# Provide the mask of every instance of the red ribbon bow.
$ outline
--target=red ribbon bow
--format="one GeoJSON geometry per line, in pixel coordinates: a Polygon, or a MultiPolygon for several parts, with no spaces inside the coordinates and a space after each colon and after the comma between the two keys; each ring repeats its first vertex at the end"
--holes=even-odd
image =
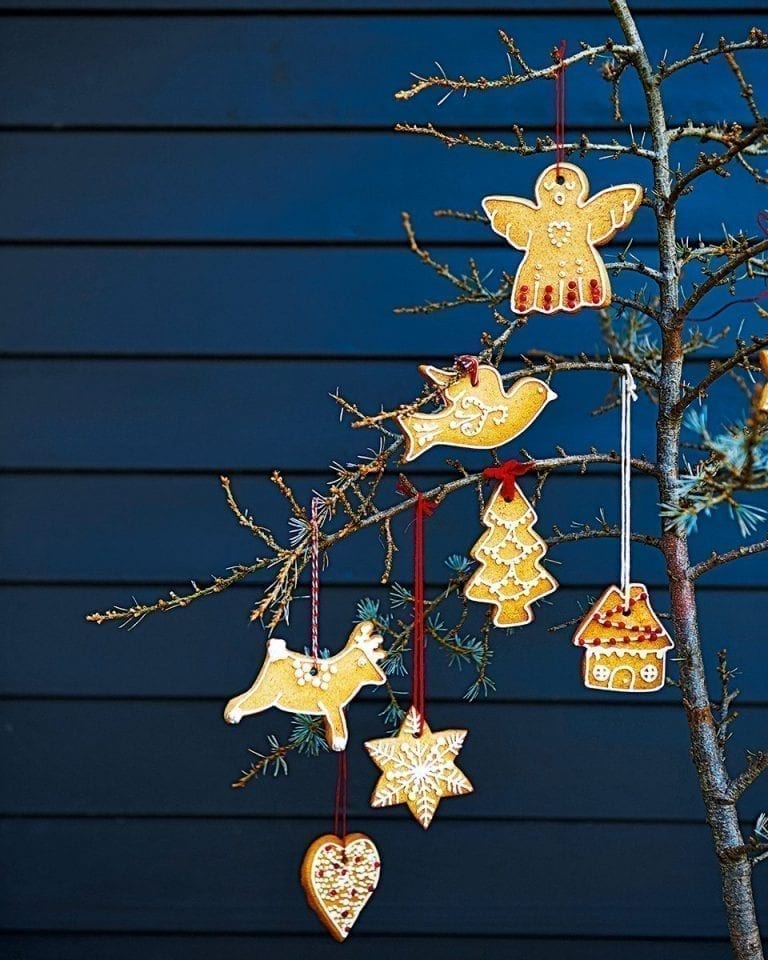
{"type": "Polygon", "coordinates": [[[496,466],[492,466],[483,470],[483,478],[501,481],[501,490],[504,500],[508,502],[513,500],[517,489],[516,478],[529,472],[534,466],[534,462],[522,463],[513,459],[496,466]]]}
{"type": "Polygon", "coordinates": [[[469,376],[472,387],[478,387],[478,378],[479,360],[476,356],[468,355],[460,355],[455,358],[455,365],[458,370],[469,376]]]}

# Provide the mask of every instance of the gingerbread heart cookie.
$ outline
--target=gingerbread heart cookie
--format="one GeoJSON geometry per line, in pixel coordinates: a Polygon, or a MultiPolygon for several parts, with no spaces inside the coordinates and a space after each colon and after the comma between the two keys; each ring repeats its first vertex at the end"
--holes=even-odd
{"type": "Polygon", "coordinates": [[[340,942],[347,937],[378,884],[380,873],[380,859],[376,846],[366,834],[352,833],[341,838],[333,834],[327,834],[320,837],[309,846],[302,863],[301,880],[309,905],[334,938],[340,942]]]}

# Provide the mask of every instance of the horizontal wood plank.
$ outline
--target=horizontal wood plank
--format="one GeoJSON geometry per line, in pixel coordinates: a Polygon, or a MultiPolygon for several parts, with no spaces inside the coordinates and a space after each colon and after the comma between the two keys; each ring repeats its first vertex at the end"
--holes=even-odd
{"type": "MultiPolygon", "coordinates": [[[[324,817],[335,790],[336,757],[328,753],[316,758],[290,754],[288,777],[267,777],[240,791],[229,786],[252,758],[247,750],[267,751],[266,733],[287,736],[288,718],[277,710],[230,726],[221,719],[222,703],[6,701],[4,702],[0,757],[5,774],[0,789],[0,812],[4,815],[148,816],[241,816],[324,817]]],[[[433,729],[456,727],[470,730],[458,762],[476,788],[473,794],[441,807],[441,816],[465,818],[630,820],[634,822],[703,820],[704,813],[689,749],[685,710],[652,703],[607,705],[596,696],[583,705],[512,705],[493,702],[432,704],[428,718],[433,729]],[[558,755],[569,762],[541,762],[554,745],[558,755]]],[[[379,774],[362,748],[363,740],[387,735],[378,703],[354,703],[349,709],[350,817],[369,817],[368,798],[379,774]]],[[[741,709],[728,749],[735,768],[750,749],[760,747],[768,721],[768,706],[741,709]]],[[[740,807],[740,815],[751,823],[762,810],[760,790],[752,790],[740,807]]],[[[381,812],[383,818],[409,819],[403,807],[381,812]]],[[[557,655],[567,658],[571,652],[563,649],[557,655]]]]}
{"type": "MultiPolygon", "coordinates": [[[[407,250],[404,236],[400,248],[253,248],[249,249],[180,247],[139,249],[128,247],[0,247],[0,279],[8,321],[0,331],[0,353],[33,354],[287,356],[339,357],[404,356],[432,360],[478,350],[480,332],[500,330],[486,306],[471,305],[420,316],[394,315],[394,308],[448,299],[456,290],[407,250]]],[[[575,321],[535,317],[509,340],[510,355],[534,349],[572,355],[601,345],[598,313],[584,310],[575,321]]],[[[520,256],[502,244],[498,248],[436,250],[433,254],[460,275],[468,271],[468,258],[473,255],[490,288],[517,265],[520,256]]],[[[753,306],[740,304],[721,316],[734,334],[700,356],[707,358],[725,355],[737,330],[744,336],[763,332],[764,322],[753,306]]],[[[692,316],[704,318],[734,300],[733,295],[720,287],[692,316]]],[[[644,284],[639,276],[625,273],[612,281],[614,292],[630,296],[644,284]]],[[[758,282],[739,285],[737,297],[758,295],[762,289],[758,282]]],[[[687,270],[683,278],[689,285],[698,275],[687,270]]],[[[637,256],[655,259],[651,251],[637,249],[637,256]]]]}
{"type": "MultiPolygon", "coordinates": [[[[282,960],[304,960],[310,954],[316,960],[338,959],[338,944],[319,930],[315,935],[251,936],[180,935],[92,934],[0,934],[0,948],[10,960],[70,960],[103,955],[115,960],[183,960],[207,960],[225,955],[278,957],[282,960]]],[[[448,937],[437,935],[427,937],[398,937],[396,949],[399,960],[433,960],[460,951],[461,960],[484,960],[499,953],[509,960],[613,960],[618,955],[627,960],[721,960],[727,950],[727,941],[706,940],[680,941],[638,938],[631,940],[542,937],[448,937]]],[[[391,938],[366,936],[357,929],[344,946],[346,960],[386,960],[392,956],[393,944],[391,938]]]]}
{"type": "MultiPolygon", "coordinates": [[[[248,623],[248,614],[260,592],[252,587],[237,588],[184,610],[147,618],[133,631],[85,623],[85,612],[131,603],[133,596],[149,601],[165,593],[161,585],[84,585],[67,587],[1,587],[0,596],[6,641],[0,646],[0,693],[11,697],[206,698],[216,718],[226,700],[249,685],[264,655],[264,630],[248,623]]],[[[502,632],[494,634],[494,657],[489,672],[497,687],[488,701],[555,703],[563,700],[599,705],[637,707],[655,703],[679,704],[679,692],[671,686],[645,699],[587,691],[581,681],[581,653],[570,644],[573,627],[552,633],[546,628],[578,617],[590,598],[599,593],[614,575],[616,559],[610,556],[603,566],[594,565],[591,573],[603,581],[580,588],[562,588],[537,610],[535,622],[508,637],[502,632]]],[[[726,646],[730,665],[737,668],[742,702],[768,703],[768,664],[764,655],[762,612],[768,597],[766,590],[740,591],[700,589],[698,599],[705,660],[714,677],[717,651],[726,646]]],[[[322,587],[320,643],[337,652],[348,636],[361,597],[379,598],[383,615],[389,610],[386,590],[371,583],[350,587],[322,587]]],[[[430,644],[429,687],[431,697],[454,702],[462,699],[475,674],[467,664],[461,670],[449,667],[447,655],[430,644]]],[[[291,608],[291,625],[277,631],[300,650],[309,638],[308,601],[302,589],[291,608]]],[[[478,630],[485,608],[477,603],[460,634],[472,635],[478,630]]],[[[271,730],[274,722],[287,731],[287,716],[258,721],[251,736],[271,730]]],[[[660,584],[652,592],[657,612],[665,613],[669,606],[666,590],[660,584]]],[[[450,602],[443,611],[444,622],[451,628],[458,618],[460,609],[450,602]]],[[[360,697],[383,705],[383,694],[375,690],[360,697]]],[[[678,675],[673,651],[668,662],[670,677],[678,675]]],[[[395,678],[396,690],[408,690],[408,680],[395,678]]]]}
{"type": "MultiPolygon", "coordinates": [[[[112,476],[46,475],[42,476],[3,476],[0,485],[6,502],[15,505],[4,520],[6,542],[15,547],[3,556],[0,568],[2,579],[21,582],[62,581],[168,582],[176,585],[193,578],[203,581],[237,563],[247,563],[264,552],[228,511],[214,476],[112,476]]],[[[563,530],[573,529],[573,523],[594,523],[602,509],[610,523],[618,518],[618,482],[614,474],[591,476],[552,476],[540,504],[538,530],[547,536],[555,523],[563,530]]],[[[445,560],[454,553],[466,555],[482,531],[475,494],[468,488],[452,494],[430,525],[426,567],[429,580],[442,583],[446,576],[445,560]]],[[[618,542],[610,538],[557,545],[546,562],[564,584],[598,586],[617,575],[618,542]]],[[[382,572],[383,548],[376,528],[368,528],[334,546],[324,583],[376,585],[382,572]]],[[[288,542],[287,509],[268,478],[248,478],[238,484],[242,502],[260,522],[268,520],[282,543],[288,542]]],[[[727,512],[717,511],[713,517],[701,519],[701,532],[691,541],[694,560],[706,557],[712,551],[745,543],[727,512]]],[[[712,572],[705,581],[710,584],[761,585],[765,582],[766,556],[758,554],[712,572]]],[[[633,528],[639,532],[658,533],[658,491],[652,479],[633,483],[633,528]]],[[[660,552],[639,544],[633,550],[633,575],[650,583],[665,582],[660,552]]],[[[393,576],[410,582],[410,518],[405,512],[394,519],[393,534],[400,545],[393,576]]],[[[310,474],[290,479],[303,503],[329,478],[310,474]]],[[[381,489],[379,503],[389,505],[398,501],[390,480],[381,489]]],[[[426,490],[446,476],[415,477],[426,490]]],[[[259,584],[269,583],[269,572],[254,579],[259,584]]]]}
{"type": "MultiPolygon", "coordinates": [[[[509,66],[497,37],[498,13],[456,17],[444,16],[303,16],[299,22],[289,16],[140,18],[70,17],[16,17],[6,20],[0,39],[0,60],[5,65],[0,83],[0,125],[195,125],[223,127],[258,126],[390,125],[399,120],[431,120],[446,124],[515,124],[549,130],[553,124],[547,83],[541,82],[532,96],[530,86],[466,97],[452,96],[437,109],[443,90],[405,102],[393,99],[395,88],[412,83],[411,73],[434,74],[436,58],[450,74],[492,77],[507,72],[509,66]],[[297,48],[297,34],[302,48],[313,53],[304,57],[297,48]],[[144,64],[162,64],[162,69],[145,69],[144,64]]],[[[712,63],[670,78],[664,88],[670,120],[721,121],[727,102],[729,119],[750,123],[751,117],[725,61],[715,58],[712,63]]],[[[584,62],[568,72],[568,120],[573,129],[615,126],[608,85],[600,77],[601,59],[590,67],[584,62]]],[[[685,55],[701,33],[701,26],[658,12],[640,22],[653,61],[685,55]]],[[[551,36],[541,28],[541,13],[508,10],[502,20],[531,64],[550,64],[551,36]]],[[[581,40],[599,43],[619,30],[610,14],[585,19],[582,12],[557,16],[557,33],[576,51],[581,40]]],[[[711,46],[721,36],[745,38],[756,14],[736,10],[707,19],[705,38],[711,46]]],[[[646,123],[646,108],[635,74],[622,78],[623,120],[638,127],[646,123]]],[[[768,58],[756,51],[741,55],[751,83],[758,89],[768,78],[768,58]]]]}
{"type": "MultiPolygon", "coordinates": [[[[384,867],[379,887],[355,929],[365,933],[482,934],[492,928],[497,935],[605,936],[720,937],[724,932],[718,876],[706,826],[553,823],[543,833],[540,824],[456,822],[438,818],[426,834],[416,824],[371,817],[355,820],[355,827],[375,836],[384,867]],[[625,861],[629,849],[633,855],[632,883],[616,883],[616,864],[625,861]],[[638,891],[661,887],[666,891],[663,899],[636,895],[638,891]],[[404,896],[404,885],[420,891],[418,897],[404,896]]],[[[218,931],[276,933],[290,926],[295,933],[315,932],[317,921],[307,908],[298,879],[299,862],[308,843],[331,826],[329,818],[301,822],[274,821],[266,834],[254,821],[76,821],[60,819],[4,822],[0,828],[3,862],[14,866],[3,908],[3,926],[15,929],[218,931]]],[[[764,907],[766,890],[757,887],[758,908],[764,907]]]]}
{"type": "MultiPolygon", "coordinates": [[[[402,241],[399,211],[408,209],[421,224],[437,209],[477,210],[484,195],[507,192],[528,195],[543,164],[541,156],[514,163],[508,154],[493,151],[451,150],[426,138],[406,138],[394,133],[283,133],[173,134],[85,134],[7,133],[0,136],[5,175],[0,183],[0,240],[100,240],[150,239],[299,241],[402,241]]],[[[729,231],[755,233],[755,215],[761,204],[758,187],[740,166],[725,180],[712,174],[679,206],[678,233],[708,240],[722,236],[724,209],[729,231]]],[[[637,180],[649,187],[650,165],[640,157],[626,156],[620,164],[607,164],[592,154],[582,161],[594,191],[613,183],[637,180]]],[[[472,243],[488,240],[488,226],[441,218],[432,223],[430,236],[472,243]]],[[[646,206],[639,210],[630,228],[616,238],[621,250],[631,240],[648,243],[656,237],[652,214],[646,206]]],[[[675,154],[675,162],[692,166],[701,147],[686,141],[675,154]]]]}
{"type": "MultiPolygon", "coordinates": [[[[340,408],[330,395],[337,391],[364,412],[394,410],[420,396],[424,382],[413,361],[343,363],[291,359],[247,360],[236,358],[230,362],[112,361],[6,360],[2,362],[2,396],[6,411],[14,411],[0,426],[0,464],[7,469],[89,468],[204,470],[323,470],[330,461],[347,463],[379,442],[377,433],[351,428],[348,414],[340,423],[340,408]]],[[[596,418],[592,413],[603,405],[614,375],[600,370],[556,373],[551,382],[558,397],[519,438],[504,449],[511,457],[523,446],[541,456],[552,455],[555,444],[564,444],[569,452],[616,449],[619,430],[617,411],[596,418]]],[[[712,392],[711,429],[748,412],[748,402],[736,383],[726,376],[712,392]]],[[[655,408],[644,396],[633,409],[633,456],[653,456],[655,448],[655,408]]],[[[465,463],[487,465],[488,453],[440,446],[427,451],[415,463],[417,469],[442,470],[446,458],[460,453],[465,463]]],[[[705,363],[691,363],[686,369],[688,381],[696,383],[708,372],[705,363]]]]}
{"type": "MultiPolygon", "coordinates": [[[[239,15],[252,15],[259,17],[284,11],[292,16],[317,15],[347,16],[353,14],[372,16],[394,12],[399,14],[442,16],[446,11],[470,17],[483,13],[507,17],[513,17],[516,12],[500,5],[499,0],[480,0],[469,8],[466,0],[420,0],[412,5],[404,6],[401,0],[288,0],[276,7],[275,0],[228,0],[227,5],[216,4],[211,0],[32,0],[22,6],[18,0],[0,0],[0,10],[9,11],[13,16],[32,11],[43,16],[67,14],[78,15],[98,13],[121,16],[135,14],[143,17],[149,13],[170,16],[188,16],[189,12],[208,17],[239,15]]],[[[682,18],[689,17],[690,11],[705,10],[725,13],[733,11],[724,0],[675,0],[667,5],[655,0],[633,0],[633,8],[641,15],[664,13],[682,18]]],[[[559,0],[556,5],[545,0],[529,0],[528,9],[554,16],[578,14],[585,17],[600,17],[605,15],[604,0],[559,0]]],[[[744,0],[739,5],[739,11],[759,13],[765,10],[758,0],[744,0]]]]}

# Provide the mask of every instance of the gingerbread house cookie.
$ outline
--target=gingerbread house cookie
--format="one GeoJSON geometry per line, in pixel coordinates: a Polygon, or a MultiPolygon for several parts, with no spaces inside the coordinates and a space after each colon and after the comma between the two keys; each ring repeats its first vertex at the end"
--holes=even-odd
{"type": "Polygon", "coordinates": [[[583,679],[587,688],[633,693],[653,692],[664,687],[666,654],[674,645],[669,635],[652,608],[646,586],[639,583],[630,584],[628,609],[625,609],[622,593],[618,586],[610,586],[588,612],[574,635],[573,643],[584,648],[583,679]]]}

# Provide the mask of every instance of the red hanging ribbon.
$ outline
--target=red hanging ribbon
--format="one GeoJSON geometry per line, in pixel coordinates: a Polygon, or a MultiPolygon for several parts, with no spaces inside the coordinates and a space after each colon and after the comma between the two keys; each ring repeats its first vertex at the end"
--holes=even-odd
{"type": "Polygon", "coordinates": [[[513,500],[517,491],[516,479],[530,471],[534,466],[534,462],[522,463],[513,459],[501,464],[484,469],[483,476],[487,479],[497,480],[501,481],[501,490],[503,499],[508,502],[513,500]]]}
{"type": "MultiPolygon", "coordinates": [[[[420,492],[416,491],[414,509],[415,513],[414,528],[413,624],[412,691],[411,705],[417,712],[419,719],[418,733],[420,734],[426,721],[426,672],[425,649],[424,604],[424,520],[433,514],[438,505],[423,496],[420,492]]],[[[402,493],[412,493],[401,483],[397,490],[402,493]]]]}
{"type": "Polygon", "coordinates": [[[555,139],[556,177],[561,175],[560,166],[565,160],[565,132],[566,128],[565,117],[566,88],[564,59],[566,51],[566,41],[562,40],[559,46],[554,49],[553,54],[555,61],[559,66],[554,73],[555,87],[555,139]]]}
{"type": "Polygon", "coordinates": [[[343,839],[347,833],[348,788],[347,781],[347,756],[346,749],[339,752],[338,759],[335,800],[333,824],[333,831],[336,836],[343,839]]]}
{"type": "Polygon", "coordinates": [[[468,355],[460,355],[455,358],[455,365],[457,369],[469,377],[472,386],[477,388],[479,380],[479,360],[476,356],[468,355]]]}

